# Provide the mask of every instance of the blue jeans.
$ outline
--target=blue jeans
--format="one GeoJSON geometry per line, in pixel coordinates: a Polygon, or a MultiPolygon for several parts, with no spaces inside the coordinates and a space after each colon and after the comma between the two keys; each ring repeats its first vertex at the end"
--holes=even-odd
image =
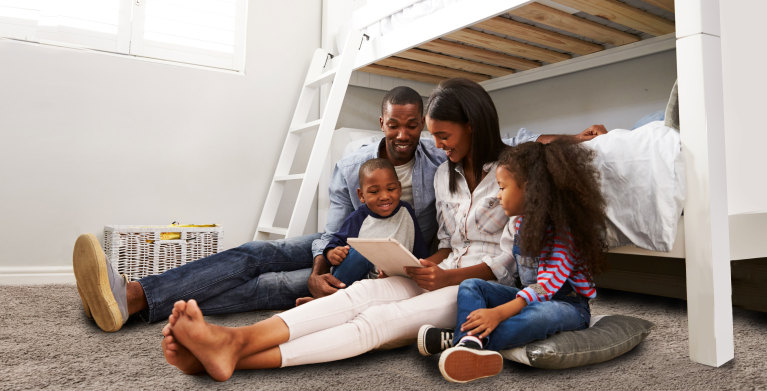
{"type": "Polygon", "coordinates": [[[374,266],[367,259],[354,249],[350,248],[346,257],[340,265],[334,267],[332,272],[333,276],[340,280],[348,286],[354,282],[368,277],[369,273],[374,270],[374,266]]]}
{"type": "Polygon", "coordinates": [[[139,280],[149,307],[139,315],[147,322],[167,320],[176,301],[195,299],[205,315],[244,312],[262,309],[285,309],[294,307],[297,298],[311,295],[306,284],[313,264],[312,241],[320,237],[320,233],[293,238],[270,241],[255,241],[191,262],[158,275],[149,276],[139,280]]]}
{"type": "MultiPolygon", "coordinates": [[[[491,350],[501,350],[521,346],[533,341],[544,339],[556,333],[563,331],[585,329],[590,323],[590,310],[587,298],[580,295],[576,295],[568,283],[550,301],[529,303],[520,313],[501,322],[485,341],[484,348],[491,350]]],[[[466,332],[460,332],[460,327],[471,312],[480,308],[492,308],[513,300],[520,289],[478,279],[469,279],[460,283],[457,300],[457,322],[454,338],[456,345],[466,332]]]]}

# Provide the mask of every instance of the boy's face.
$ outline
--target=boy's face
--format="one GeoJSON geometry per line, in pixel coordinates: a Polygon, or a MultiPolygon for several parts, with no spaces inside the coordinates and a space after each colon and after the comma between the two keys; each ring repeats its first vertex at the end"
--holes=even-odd
{"type": "Polygon", "coordinates": [[[496,170],[496,177],[500,190],[497,197],[500,201],[501,206],[504,210],[507,216],[521,215],[524,198],[524,186],[520,187],[509,170],[499,165],[496,170]]]}
{"type": "Polygon", "coordinates": [[[391,215],[399,203],[401,195],[401,184],[397,179],[393,171],[388,169],[376,169],[360,178],[360,186],[357,190],[358,195],[361,202],[366,204],[370,210],[378,215],[385,217],[391,215]]]}

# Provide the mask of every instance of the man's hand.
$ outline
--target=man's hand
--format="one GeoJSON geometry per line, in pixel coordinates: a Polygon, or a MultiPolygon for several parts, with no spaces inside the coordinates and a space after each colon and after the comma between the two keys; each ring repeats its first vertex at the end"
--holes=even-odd
{"type": "Polygon", "coordinates": [[[348,254],[350,248],[348,245],[346,246],[335,247],[327,252],[327,259],[332,265],[337,266],[341,264],[348,254]]]}
{"type": "Polygon", "coordinates": [[[482,308],[472,312],[467,316],[466,320],[461,326],[461,331],[466,331],[468,335],[474,335],[481,339],[486,338],[497,327],[499,323],[506,319],[502,313],[495,308],[490,309],[482,308]]]}
{"type": "Polygon", "coordinates": [[[338,290],[346,287],[346,285],[329,273],[330,269],[328,263],[323,255],[319,255],[314,258],[314,263],[312,271],[307,283],[308,288],[313,297],[317,298],[326,296],[331,294],[338,290]]]}
{"type": "Polygon", "coordinates": [[[405,271],[408,275],[411,278],[422,288],[431,291],[450,285],[448,281],[446,271],[437,265],[429,261],[422,259],[418,260],[424,266],[420,268],[416,267],[405,267],[405,271]]]}
{"type": "Polygon", "coordinates": [[[600,125],[593,125],[586,129],[580,133],[574,136],[576,142],[582,142],[590,140],[600,135],[608,133],[606,129],[603,125],[599,124],[600,125]]]}

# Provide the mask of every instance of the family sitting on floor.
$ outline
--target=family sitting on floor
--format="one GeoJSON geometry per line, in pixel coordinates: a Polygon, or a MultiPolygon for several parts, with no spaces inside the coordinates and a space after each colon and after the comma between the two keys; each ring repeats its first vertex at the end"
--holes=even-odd
{"type": "Polygon", "coordinates": [[[379,122],[385,138],[339,160],[330,180],[330,205],[325,232],[281,240],[252,242],[131,283],[108,264],[96,237],[87,233],[76,240],[73,258],[77,286],[85,311],[103,331],[118,331],[133,313],[150,323],[167,319],[162,346],[166,361],[188,374],[206,373],[218,382],[229,379],[235,369],[273,368],[339,360],[384,347],[400,346],[416,342],[422,355],[440,353],[439,370],[448,381],[464,382],[500,373],[504,362],[498,351],[546,338],[561,331],[585,329],[590,321],[589,300],[596,296],[593,280],[604,259],[605,205],[591,151],[577,144],[607,132],[598,124],[576,135],[536,135],[522,129],[514,139],[501,139],[497,111],[488,93],[478,84],[465,79],[448,79],[437,85],[424,109],[421,95],[407,87],[396,87],[385,95],[379,122]],[[419,258],[422,267],[406,267],[407,277],[384,275],[345,242],[350,237],[394,237],[419,258]],[[202,315],[292,308],[250,326],[231,328],[207,324],[202,315]],[[420,138],[425,124],[434,139],[420,138]]]}

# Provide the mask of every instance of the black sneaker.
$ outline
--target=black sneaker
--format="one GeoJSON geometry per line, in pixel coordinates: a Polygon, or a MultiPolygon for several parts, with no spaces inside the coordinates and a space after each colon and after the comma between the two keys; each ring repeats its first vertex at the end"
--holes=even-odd
{"type": "Polygon", "coordinates": [[[486,377],[494,376],[501,372],[503,365],[503,358],[499,352],[482,349],[479,344],[473,341],[461,341],[459,344],[443,352],[439,361],[439,368],[441,373],[446,380],[453,382],[462,383],[486,377]]]}
{"type": "Polygon", "coordinates": [[[453,338],[454,334],[453,330],[440,328],[430,325],[422,325],[418,333],[417,344],[419,352],[424,356],[429,356],[443,351],[453,346],[453,338]]]}

